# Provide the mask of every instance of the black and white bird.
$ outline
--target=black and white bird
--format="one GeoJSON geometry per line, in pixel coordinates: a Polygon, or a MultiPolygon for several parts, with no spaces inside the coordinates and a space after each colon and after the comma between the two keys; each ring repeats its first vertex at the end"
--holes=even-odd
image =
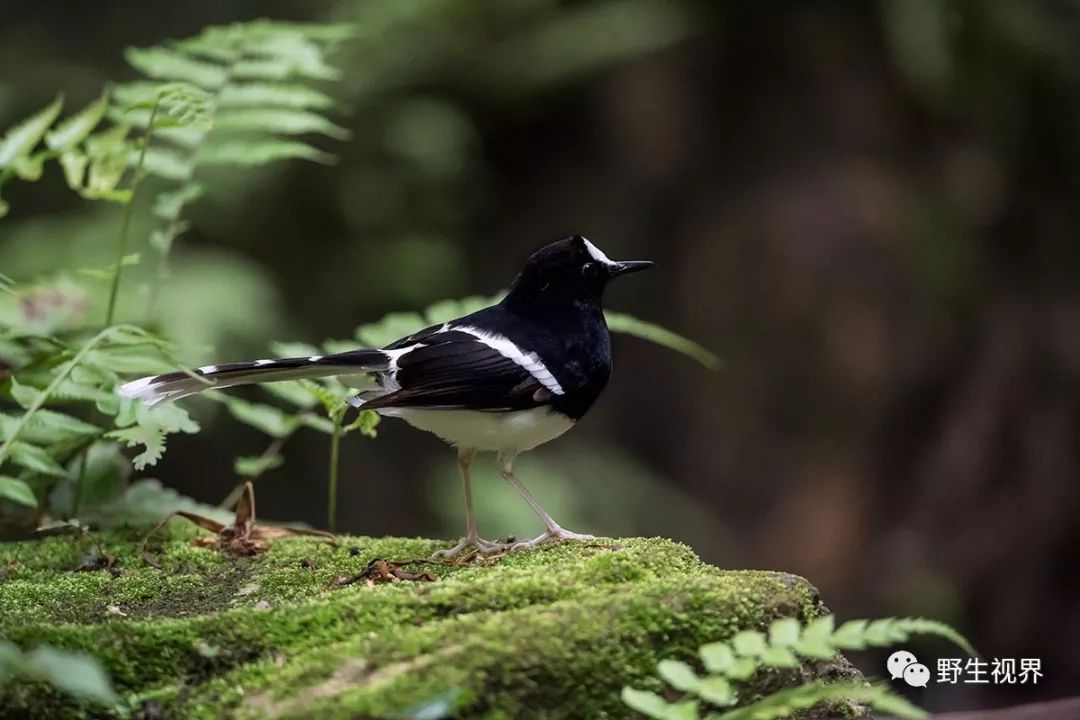
{"type": "Polygon", "coordinates": [[[323,356],[260,360],[204,366],[189,374],[177,372],[134,380],[120,387],[120,394],[154,404],[178,399],[207,389],[306,378],[368,374],[375,383],[350,399],[355,406],[402,419],[417,428],[429,431],[456,447],[466,506],[466,534],[457,545],[438,554],[455,555],[471,547],[483,552],[528,548],[550,540],[592,538],[563,529],[544,509],[513,472],[514,457],[566,433],[589,410],[608,383],[612,368],[611,343],[601,304],[604,289],[612,278],[652,267],[649,261],[613,261],[583,236],[573,236],[547,245],[531,255],[502,302],[452,321],[424,329],[380,349],[363,349],[323,356]],[[479,537],[472,502],[469,470],[476,451],[495,451],[501,476],[515,488],[545,524],[546,531],[531,540],[509,544],[488,541],[479,537]]]}

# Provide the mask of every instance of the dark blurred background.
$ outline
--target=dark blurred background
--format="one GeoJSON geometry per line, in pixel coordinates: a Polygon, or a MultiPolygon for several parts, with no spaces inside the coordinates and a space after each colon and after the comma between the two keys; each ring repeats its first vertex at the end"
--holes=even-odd
{"type": "MultiPolygon", "coordinates": [[[[935,709],[1014,703],[1080,690],[1080,574],[1077,560],[1080,483],[1080,5],[1074,2],[782,2],[299,0],[161,3],[103,0],[96,3],[4,3],[0,31],[0,128],[65,93],[72,109],[96,97],[106,81],[130,79],[122,49],[194,34],[207,25],[254,18],[354,21],[362,32],[337,58],[346,78],[327,90],[343,103],[337,121],[353,130],[334,167],[295,163],[208,176],[209,196],[193,208],[193,230],[178,243],[160,317],[192,363],[265,356],[269,341],[347,338],[357,324],[440,300],[503,289],[532,248],[572,232],[584,233],[613,257],[654,259],[656,271],[613,286],[606,303],[695,338],[724,358],[720,373],[640,340],[616,337],[616,372],[608,393],[576,431],[521,460],[521,473],[564,526],[605,535],[663,534],[686,542],[718,566],[782,569],[808,576],[842,618],[921,614],[956,624],[989,657],[1041,657],[1045,675],[1037,686],[931,687],[915,699],[935,709]]],[[[375,442],[351,435],[343,453],[340,525],[352,533],[457,536],[464,521],[451,452],[433,437],[385,420],[375,442]]],[[[72,267],[107,265],[120,209],[78,200],[55,174],[38,187],[15,183],[4,190],[13,213],[0,224],[0,270],[22,281],[72,267]]],[[[209,405],[194,406],[207,431],[174,439],[157,477],[202,501],[219,502],[233,486],[232,457],[260,453],[267,440],[209,405]]],[[[327,439],[312,431],[289,442],[285,466],[258,480],[261,516],[324,523],[327,439]]],[[[529,536],[540,526],[485,459],[477,478],[481,534],[529,536]]],[[[136,316],[139,295],[131,293],[119,315],[136,316]]],[[[874,656],[863,670],[884,675],[883,658],[874,656]]],[[[919,655],[932,658],[949,650],[934,644],[919,655]]]]}

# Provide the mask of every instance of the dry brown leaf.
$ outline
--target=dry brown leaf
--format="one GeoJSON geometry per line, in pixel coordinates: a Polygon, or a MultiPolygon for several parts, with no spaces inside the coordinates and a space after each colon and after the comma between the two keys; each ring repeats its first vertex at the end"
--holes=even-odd
{"type": "Polygon", "coordinates": [[[254,485],[248,480],[236,505],[234,521],[229,526],[189,511],[176,511],[171,513],[155,526],[143,541],[143,559],[155,568],[160,566],[146,548],[150,539],[175,516],[182,517],[201,528],[213,533],[213,537],[196,538],[192,541],[193,545],[215,549],[225,554],[235,556],[250,556],[262,553],[268,549],[267,541],[289,537],[307,536],[322,538],[336,544],[336,538],[333,534],[317,530],[256,525],[254,485]]]}

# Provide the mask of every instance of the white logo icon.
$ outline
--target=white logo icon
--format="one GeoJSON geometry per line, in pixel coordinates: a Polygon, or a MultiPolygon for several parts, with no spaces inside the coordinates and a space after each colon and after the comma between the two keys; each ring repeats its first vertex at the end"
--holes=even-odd
{"type": "MultiPolygon", "coordinates": [[[[903,678],[906,679],[904,672],[907,667],[918,664],[917,659],[913,653],[905,650],[898,650],[890,655],[886,664],[891,678],[895,680],[903,678]]],[[[925,667],[920,665],[926,672],[928,678],[929,672],[925,667]]]]}
{"type": "Polygon", "coordinates": [[[916,661],[905,668],[902,675],[903,679],[909,686],[916,687],[926,687],[929,681],[930,675],[929,667],[916,661]]]}

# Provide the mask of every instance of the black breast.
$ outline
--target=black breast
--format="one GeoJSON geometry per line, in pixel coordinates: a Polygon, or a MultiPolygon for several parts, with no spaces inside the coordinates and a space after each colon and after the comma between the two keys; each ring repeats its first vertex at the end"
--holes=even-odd
{"type": "Polygon", "coordinates": [[[605,388],[611,375],[612,363],[610,337],[601,309],[573,306],[564,312],[545,317],[540,321],[533,319],[515,318],[505,323],[506,337],[523,349],[529,349],[536,354],[559,383],[564,391],[563,395],[554,395],[549,399],[552,408],[576,420],[585,415],[605,388]]]}

